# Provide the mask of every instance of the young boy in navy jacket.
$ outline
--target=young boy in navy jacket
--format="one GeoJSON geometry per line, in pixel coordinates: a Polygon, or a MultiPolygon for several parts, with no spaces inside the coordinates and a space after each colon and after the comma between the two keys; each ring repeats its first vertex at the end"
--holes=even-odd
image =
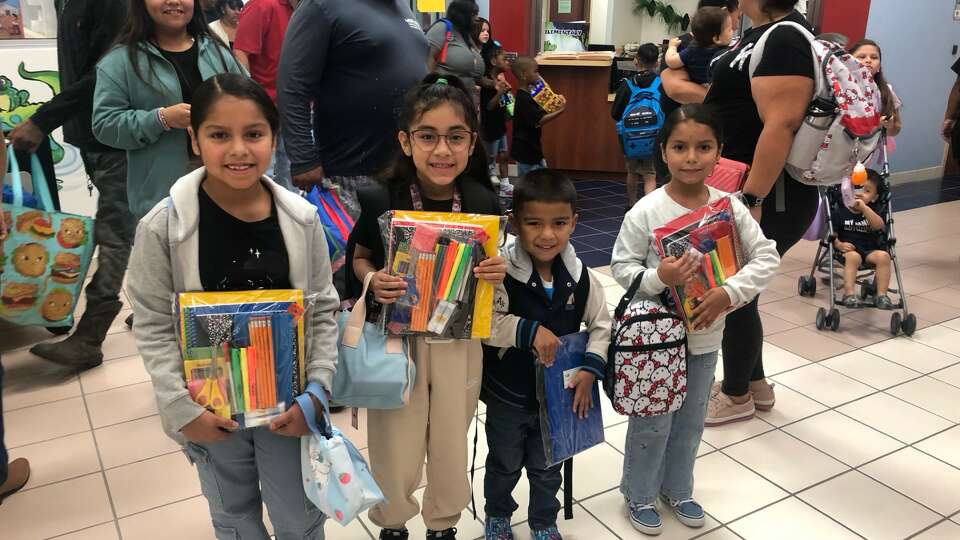
{"type": "Polygon", "coordinates": [[[602,287],[577,257],[569,239],[576,225],[576,189],[567,177],[548,168],[529,172],[515,187],[511,225],[517,239],[506,246],[507,277],[495,294],[494,307],[497,314],[493,336],[484,344],[484,368],[481,398],[487,405],[485,426],[488,445],[484,486],[486,522],[485,531],[487,540],[513,540],[510,518],[518,506],[511,494],[525,467],[530,484],[529,520],[533,540],[561,540],[556,524],[560,503],[556,496],[562,481],[560,463],[548,468],[543,444],[536,387],[536,364],[551,366],[560,342],[558,336],[579,332],[584,322],[589,333],[585,364],[569,386],[574,394],[574,410],[582,417],[599,404],[592,403],[591,390],[597,378],[602,378],[610,336],[611,322],[602,287]]]}

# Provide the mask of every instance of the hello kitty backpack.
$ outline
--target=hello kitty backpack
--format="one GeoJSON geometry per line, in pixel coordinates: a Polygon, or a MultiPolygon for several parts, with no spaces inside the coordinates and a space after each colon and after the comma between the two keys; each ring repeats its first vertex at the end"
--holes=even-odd
{"type": "Polygon", "coordinates": [[[686,377],[687,339],[684,321],[669,308],[669,301],[663,293],[657,298],[642,297],[634,298],[642,280],[642,272],[621,299],[614,313],[604,386],[604,390],[619,414],[630,416],[655,416],[678,410],[686,397],[687,387],[686,377]]]}

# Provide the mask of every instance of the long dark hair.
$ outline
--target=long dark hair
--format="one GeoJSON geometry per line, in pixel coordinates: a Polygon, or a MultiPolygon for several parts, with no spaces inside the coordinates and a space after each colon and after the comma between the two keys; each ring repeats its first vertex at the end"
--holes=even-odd
{"type": "Polygon", "coordinates": [[[689,121],[704,125],[711,129],[718,143],[718,150],[723,146],[724,138],[723,126],[718,116],[712,112],[710,108],[703,104],[693,103],[682,106],[667,117],[660,131],[658,141],[661,153],[665,150],[667,144],[670,137],[677,126],[684,122],[689,121]]]}
{"type": "MultiPolygon", "coordinates": [[[[129,61],[137,77],[149,87],[158,93],[163,92],[151,82],[157,80],[154,64],[154,60],[148,53],[147,58],[148,65],[146,71],[141,68],[139,58],[139,50],[145,50],[145,43],[152,43],[155,37],[156,30],[155,23],[147,11],[144,0],[129,0],[127,19],[114,44],[126,47],[129,61]]],[[[216,48],[225,72],[229,70],[223,51],[230,55],[228,45],[210,32],[202,11],[196,3],[192,16],[186,27],[187,32],[198,42],[203,38],[210,40],[216,48]]]]}
{"type": "Polygon", "coordinates": [[[193,96],[191,107],[191,126],[195,133],[199,133],[200,127],[206,119],[214,105],[223,97],[230,96],[240,99],[250,100],[255,103],[271,128],[272,136],[276,138],[279,128],[279,114],[276,106],[268,94],[259,84],[244,76],[233,73],[223,73],[211,77],[198,86],[193,96]]]}
{"type": "Polygon", "coordinates": [[[488,20],[482,17],[476,17],[475,30],[473,36],[475,42],[480,49],[481,54],[485,60],[493,56],[492,52],[495,47],[499,49],[499,44],[495,42],[492,32],[492,26],[488,20]],[[480,43],[480,36],[484,24],[487,24],[489,35],[488,41],[485,43],[480,43]]]}
{"type": "MultiPolygon", "coordinates": [[[[474,102],[460,78],[433,73],[426,76],[418,86],[410,90],[405,97],[399,118],[399,128],[407,132],[425,113],[445,104],[449,104],[460,113],[469,129],[479,137],[479,123],[474,102]]],[[[401,152],[392,166],[378,179],[392,188],[406,187],[417,181],[417,171],[412,156],[407,156],[401,152]]],[[[457,179],[458,184],[468,181],[475,182],[493,191],[488,174],[487,156],[482,144],[478,140],[469,158],[467,166],[457,179]]]]}
{"type": "Polygon", "coordinates": [[[878,43],[873,40],[867,39],[863,39],[850,46],[849,51],[851,55],[855,55],[857,50],[865,46],[872,46],[876,48],[878,53],[878,57],[881,63],[880,67],[874,76],[874,80],[879,88],[882,102],[882,114],[889,117],[893,115],[896,109],[896,105],[894,97],[889,85],[882,72],[882,51],[878,43]]]}
{"type": "Polygon", "coordinates": [[[478,46],[474,38],[474,21],[478,11],[478,7],[474,0],[453,0],[447,8],[446,17],[451,23],[454,29],[461,34],[462,38],[469,46],[476,47],[478,46]]]}

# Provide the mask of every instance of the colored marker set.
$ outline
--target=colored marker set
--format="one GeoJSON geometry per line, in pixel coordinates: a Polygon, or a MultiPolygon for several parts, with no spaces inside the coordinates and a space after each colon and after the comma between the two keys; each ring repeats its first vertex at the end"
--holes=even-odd
{"type": "Polygon", "coordinates": [[[178,296],[176,307],[186,386],[193,400],[221,417],[235,419],[244,429],[264,425],[287,409],[302,390],[304,378],[303,352],[303,293],[297,290],[213,293],[183,293],[178,296]]]}
{"type": "Polygon", "coordinates": [[[693,278],[683,285],[670,288],[678,310],[687,322],[688,328],[692,329],[691,316],[708,290],[721,286],[742,268],[744,260],[729,197],[725,197],[654,230],[657,250],[662,258],[673,256],[679,258],[688,253],[696,259],[700,269],[693,278]]]}
{"type": "Polygon", "coordinates": [[[387,233],[385,240],[388,247],[389,273],[403,278],[407,286],[404,295],[383,310],[383,325],[386,332],[393,334],[421,334],[439,337],[462,339],[489,337],[492,321],[492,285],[476,278],[474,270],[483,260],[497,252],[497,242],[504,224],[501,217],[458,213],[449,213],[390,211],[381,218],[381,224],[387,233]]]}

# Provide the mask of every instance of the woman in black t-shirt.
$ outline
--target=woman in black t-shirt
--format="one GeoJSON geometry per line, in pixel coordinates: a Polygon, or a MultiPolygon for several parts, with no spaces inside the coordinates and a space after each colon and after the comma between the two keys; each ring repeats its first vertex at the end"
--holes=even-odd
{"type": "MultiPolygon", "coordinates": [[[[736,47],[715,61],[713,83],[704,102],[718,114],[728,135],[724,143],[723,156],[752,165],[743,191],[745,200],[767,237],[775,240],[781,256],[801,238],[816,213],[818,197],[816,187],[803,185],[785,173],[784,165],[796,132],[800,127],[813,94],[815,72],[812,51],[808,40],[798,29],[787,26],[770,29],[779,22],[790,21],[810,28],[803,16],[794,10],[796,0],[741,0],[740,7],[753,24],[736,47]],[[757,41],[767,30],[771,32],[753,76],[750,76],[751,53],[757,41]]],[[[763,329],[757,306],[759,301],[755,300],[728,316],[723,341],[724,381],[709,403],[706,424],[710,426],[752,418],[756,409],[767,410],[773,406],[775,398],[772,386],[766,382],[762,361],[763,329]]]]}

